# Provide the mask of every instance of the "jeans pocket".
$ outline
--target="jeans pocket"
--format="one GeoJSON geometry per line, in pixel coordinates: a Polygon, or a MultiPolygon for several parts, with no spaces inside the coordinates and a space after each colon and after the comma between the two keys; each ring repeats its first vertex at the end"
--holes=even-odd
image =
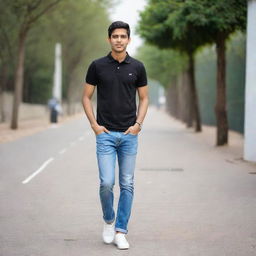
{"type": "Polygon", "coordinates": [[[138,134],[128,133],[129,135],[134,136],[138,136],[138,134]]]}
{"type": "Polygon", "coordinates": [[[101,135],[106,133],[105,132],[101,132],[103,133],[96,134],[96,138],[97,137],[101,135]]]}

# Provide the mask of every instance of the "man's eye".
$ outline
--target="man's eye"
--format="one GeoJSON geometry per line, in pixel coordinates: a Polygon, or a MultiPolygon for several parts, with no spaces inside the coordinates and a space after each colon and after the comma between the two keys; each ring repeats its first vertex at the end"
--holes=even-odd
{"type": "Polygon", "coordinates": [[[120,37],[123,39],[126,39],[127,37],[128,36],[124,35],[120,37]]]}

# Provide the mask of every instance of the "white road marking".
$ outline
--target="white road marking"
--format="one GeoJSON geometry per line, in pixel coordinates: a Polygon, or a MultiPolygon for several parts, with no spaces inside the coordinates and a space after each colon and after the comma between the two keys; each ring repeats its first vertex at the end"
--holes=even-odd
{"type": "Polygon", "coordinates": [[[50,158],[42,164],[42,166],[36,171],[21,183],[25,184],[27,183],[32,179],[42,171],[44,170],[42,169],[45,169],[48,164],[54,160],[54,158],[50,157],[52,158],[50,158]]]}
{"type": "MultiPolygon", "coordinates": [[[[50,158],[42,164],[40,168],[31,175],[26,179],[21,183],[26,184],[42,171],[46,168],[48,164],[54,160],[55,159],[52,157],[50,158]]],[[[59,154],[64,154],[67,150],[67,148],[63,148],[60,152],[59,150],[59,154]]],[[[86,138],[84,136],[80,136],[78,140],[82,141],[86,138]]],[[[71,142],[70,145],[71,147],[76,145],[76,140],[75,142],[71,142]]],[[[93,132],[91,131],[87,131],[87,135],[89,135],[93,132]]],[[[53,125],[52,128],[56,128],[58,127],[57,125],[53,125]]]]}
{"type": "Polygon", "coordinates": [[[62,154],[66,152],[68,150],[65,148],[63,149],[60,151],[59,150],[59,154],[62,154]]]}

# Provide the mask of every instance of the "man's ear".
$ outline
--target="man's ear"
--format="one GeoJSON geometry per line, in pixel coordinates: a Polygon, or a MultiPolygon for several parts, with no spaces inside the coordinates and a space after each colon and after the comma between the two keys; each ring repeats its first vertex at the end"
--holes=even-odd
{"type": "Polygon", "coordinates": [[[131,37],[129,37],[128,45],[131,41],[131,37]]]}

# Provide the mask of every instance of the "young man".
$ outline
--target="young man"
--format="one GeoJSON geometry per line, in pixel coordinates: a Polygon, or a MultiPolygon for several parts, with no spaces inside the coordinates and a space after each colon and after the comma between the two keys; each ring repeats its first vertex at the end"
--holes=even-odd
{"type": "Polygon", "coordinates": [[[148,90],[146,72],[143,64],[137,60],[129,56],[126,49],[130,41],[130,29],[128,24],[120,21],[115,21],[109,26],[108,33],[108,38],[111,48],[111,52],[106,56],[92,62],[88,69],[84,88],[83,99],[83,104],[86,115],[96,136],[96,143],[97,159],[99,171],[100,185],[99,193],[103,213],[104,225],[102,236],[104,242],[108,244],[114,242],[119,249],[129,249],[129,244],[125,236],[128,231],[127,227],[132,207],[133,195],[134,185],[133,187],[135,162],[138,144],[138,135],[141,129],[148,107],[148,90]],[[119,177],[120,195],[116,217],[113,207],[113,188],[115,181],[115,169],[116,157],[117,157],[119,168],[119,177]],[[91,99],[95,89],[97,85],[97,121],[95,118],[91,102],[91,99]],[[136,92],[138,92],[139,100],[138,113],[136,105],[136,92]]]}

